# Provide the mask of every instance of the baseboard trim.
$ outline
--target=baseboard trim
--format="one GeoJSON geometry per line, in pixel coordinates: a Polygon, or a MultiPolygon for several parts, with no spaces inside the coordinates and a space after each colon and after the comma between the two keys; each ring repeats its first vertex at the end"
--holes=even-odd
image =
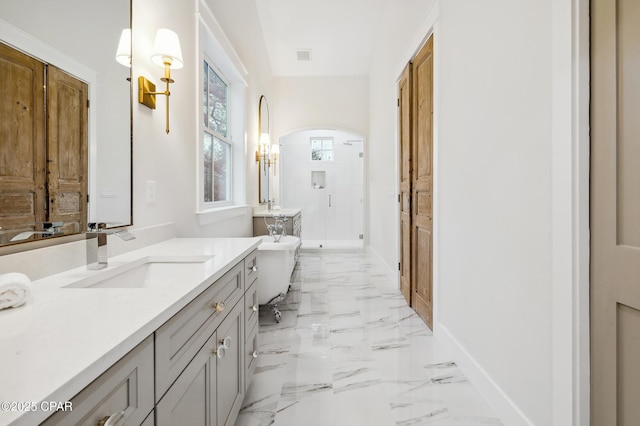
{"type": "Polygon", "coordinates": [[[478,390],[481,395],[505,425],[514,426],[534,426],[534,423],[527,417],[472,356],[467,351],[445,326],[440,323],[435,327],[434,334],[435,338],[441,343],[450,354],[463,373],[474,387],[478,390]]]}
{"type": "Polygon", "coordinates": [[[399,289],[399,276],[397,270],[389,266],[375,249],[369,245],[366,246],[366,251],[376,256],[385,269],[386,274],[393,284],[399,289]]]}

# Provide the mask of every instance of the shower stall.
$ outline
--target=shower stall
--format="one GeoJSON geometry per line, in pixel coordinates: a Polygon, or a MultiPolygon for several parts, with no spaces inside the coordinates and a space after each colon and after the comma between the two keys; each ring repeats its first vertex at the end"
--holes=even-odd
{"type": "Polygon", "coordinates": [[[280,138],[280,159],[281,163],[280,184],[280,197],[282,206],[301,208],[303,217],[301,237],[303,248],[363,248],[364,230],[364,140],[361,135],[337,130],[304,130],[289,134],[280,138]]]}

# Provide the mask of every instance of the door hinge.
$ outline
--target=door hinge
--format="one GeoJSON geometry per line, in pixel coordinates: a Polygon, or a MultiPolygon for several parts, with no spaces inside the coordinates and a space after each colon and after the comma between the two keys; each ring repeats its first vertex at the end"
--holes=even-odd
{"type": "Polygon", "coordinates": [[[90,201],[90,196],[88,193],[86,198],[87,202],[88,204],[90,201]]]}
{"type": "Polygon", "coordinates": [[[398,271],[401,271],[401,264],[402,263],[398,262],[398,271]]]}
{"type": "Polygon", "coordinates": [[[87,108],[90,108],[90,101],[91,100],[87,99],[87,108]]]}
{"type": "Polygon", "coordinates": [[[401,195],[399,192],[398,197],[398,203],[402,202],[401,201],[401,195]]]}
{"type": "Polygon", "coordinates": [[[397,107],[400,107],[400,100],[401,99],[397,98],[397,107]]]}

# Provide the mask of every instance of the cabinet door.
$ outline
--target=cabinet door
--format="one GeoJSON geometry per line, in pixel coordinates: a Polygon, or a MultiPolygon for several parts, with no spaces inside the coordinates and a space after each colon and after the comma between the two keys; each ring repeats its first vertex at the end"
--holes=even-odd
{"type": "Polygon", "coordinates": [[[234,424],[244,397],[244,317],[244,303],[238,303],[217,330],[218,343],[227,342],[225,355],[217,358],[217,378],[218,382],[217,403],[217,426],[234,424]]]}
{"type": "Polygon", "coordinates": [[[247,392],[254,372],[257,365],[258,353],[258,329],[256,326],[250,333],[246,339],[245,350],[244,354],[245,382],[245,393],[247,392]]]}
{"type": "Polygon", "coordinates": [[[123,412],[123,420],[116,424],[125,426],[129,425],[136,426],[140,425],[153,408],[153,338],[149,337],[120,360],[72,399],[72,411],[60,411],[48,418],[43,424],[47,426],[60,425],[81,425],[94,426],[106,418],[123,412]]]}
{"type": "Polygon", "coordinates": [[[217,347],[216,333],[214,333],[204,345],[156,406],[156,426],[205,426],[216,425],[216,356],[215,352],[217,347]]]}

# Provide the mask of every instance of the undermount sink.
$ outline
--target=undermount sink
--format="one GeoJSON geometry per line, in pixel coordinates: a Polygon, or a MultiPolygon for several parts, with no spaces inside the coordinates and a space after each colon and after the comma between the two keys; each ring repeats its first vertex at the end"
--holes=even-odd
{"type": "Polygon", "coordinates": [[[196,279],[203,276],[206,262],[210,261],[215,256],[172,256],[168,257],[156,256],[145,257],[113,268],[98,272],[94,275],[74,282],[62,288],[145,288],[166,287],[192,277],[196,279]]]}

